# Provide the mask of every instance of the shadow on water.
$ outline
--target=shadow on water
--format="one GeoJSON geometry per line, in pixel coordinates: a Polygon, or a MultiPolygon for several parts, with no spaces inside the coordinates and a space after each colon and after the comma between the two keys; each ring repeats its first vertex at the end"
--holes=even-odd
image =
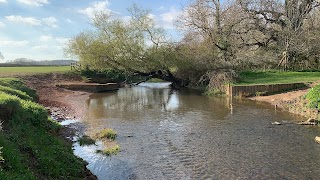
{"type": "Polygon", "coordinates": [[[115,129],[118,133],[117,141],[122,150],[118,155],[107,157],[94,153],[96,147],[92,146],[79,147],[75,144],[75,153],[89,162],[88,168],[101,179],[284,179],[318,179],[320,174],[320,146],[313,141],[314,137],[320,134],[319,128],[298,126],[292,123],[287,123],[281,126],[270,125],[272,121],[288,122],[301,121],[300,117],[294,116],[285,112],[277,111],[270,105],[263,103],[257,103],[253,101],[211,97],[202,96],[199,92],[192,90],[171,90],[166,83],[145,83],[137,87],[121,89],[117,92],[98,94],[94,94],[87,100],[88,110],[86,117],[82,120],[87,124],[87,133],[91,134],[106,127],[115,129]]]}

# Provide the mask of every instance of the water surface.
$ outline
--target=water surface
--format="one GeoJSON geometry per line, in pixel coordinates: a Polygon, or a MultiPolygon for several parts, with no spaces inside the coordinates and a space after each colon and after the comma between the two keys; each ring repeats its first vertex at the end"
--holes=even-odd
{"type": "Polygon", "coordinates": [[[314,137],[320,134],[319,128],[313,127],[300,126],[290,123],[301,119],[285,112],[277,111],[268,104],[233,99],[206,97],[195,91],[189,90],[182,90],[178,91],[170,89],[166,83],[153,84],[145,83],[140,86],[120,90],[116,92],[97,94],[92,95],[88,101],[88,111],[86,116],[83,120],[87,127],[87,133],[91,134],[105,128],[112,128],[118,132],[117,142],[122,148],[121,152],[117,155],[109,157],[94,153],[96,146],[79,147],[75,144],[75,153],[89,162],[88,168],[101,179],[235,179],[319,179],[320,171],[320,146],[314,142],[314,137]],[[287,122],[282,126],[271,125],[273,121],[287,122]]]}

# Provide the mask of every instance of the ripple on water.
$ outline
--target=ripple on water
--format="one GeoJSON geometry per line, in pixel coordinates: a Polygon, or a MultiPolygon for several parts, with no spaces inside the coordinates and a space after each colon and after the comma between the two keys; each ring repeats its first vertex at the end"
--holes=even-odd
{"type": "Polygon", "coordinates": [[[144,84],[145,85],[110,93],[92,95],[88,101],[88,114],[85,119],[89,133],[108,127],[114,129],[118,132],[117,142],[121,147],[121,151],[118,155],[109,157],[94,153],[96,146],[81,147],[75,146],[75,153],[89,162],[88,168],[101,179],[317,179],[320,173],[320,146],[313,142],[313,138],[320,133],[319,128],[309,128],[292,124],[285,124],[281,126],[273,126],[270,122],[279,121],[287,121],[298,120],[298,118],[283,112],[274,111],[273,107],[253,102],[233,100],[233,112],[229,108],[230,100],[222,98],[210,98],[191,91],[174,91],[160,85],[144,84]]]}

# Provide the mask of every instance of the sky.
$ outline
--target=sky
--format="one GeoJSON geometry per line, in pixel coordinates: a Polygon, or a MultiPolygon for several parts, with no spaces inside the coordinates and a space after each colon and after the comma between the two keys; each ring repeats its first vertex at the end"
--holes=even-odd
{"type": "Polygon", "coordinates": [[[63,54],[63,49],[70,38],[74,37],[82,31],[92,29],[91,18],[96,11],[104,11],[111,12],[118,18],[124,18],[130,16],[126,9],[135,3],[141,7],[150,9],[152,14],[158,25],[163,27],[174,40],[180,37],[178,32],[174,28],[173,22],[181,12],[182,8],[190,0],[0,0],[0,51],[4,57],[0,62],[4,62],[20,58],[26,58],[36,60],[45,60],[70,59],[63,54]]]}

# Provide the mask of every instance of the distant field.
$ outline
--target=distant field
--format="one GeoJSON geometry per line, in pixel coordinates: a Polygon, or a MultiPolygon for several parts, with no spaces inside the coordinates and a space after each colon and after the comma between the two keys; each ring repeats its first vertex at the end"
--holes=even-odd
{"type": "Polygon", "coordinates": [[[320,81],[320,72],[243,72],[241,73],[240,74],[240,82],[239,82],[234,85],[248,85],[253,84],[251,85],[264,84],[281,84],[290,83],[307,82],[311,82],[320,81]]]}
{"type": "Polygon", "coordinates": [[[0,77],[8,77],[15,76],[28,75],[44,73],[61,72],[65,72],[70,71],[70,66],[31,66],[29,67],[0,67],[0,77]]]}

